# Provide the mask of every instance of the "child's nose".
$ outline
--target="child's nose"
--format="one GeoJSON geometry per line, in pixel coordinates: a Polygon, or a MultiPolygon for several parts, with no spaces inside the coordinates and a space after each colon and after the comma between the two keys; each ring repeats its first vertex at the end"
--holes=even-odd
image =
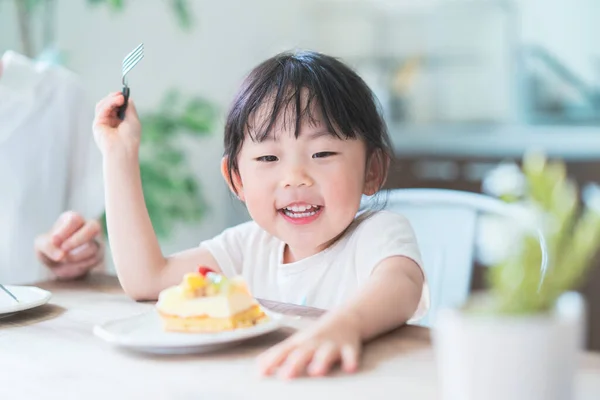
{"type": "Polygon", "coordinates": [[[281,184],[282,187],[290,187],[311,186],[314,184],[313,180],[305,169],[300,166],[293,166],[295,167],[288,168],[283,177],[281,184]]]}

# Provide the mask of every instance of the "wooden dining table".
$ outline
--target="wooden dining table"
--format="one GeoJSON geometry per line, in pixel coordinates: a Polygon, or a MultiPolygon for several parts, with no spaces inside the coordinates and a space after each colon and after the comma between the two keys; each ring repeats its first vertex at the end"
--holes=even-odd
{"type": "MultiPolygon", "coordinates": [[[[434,354],[428,329],[416,326],[404,326],[373,340],[365,346],[359,371],[350,375],[335,369],[329,376],[318,378],[301,378],[287,381],[271,377],[261,377],[256,367],[256,356],[295,331],[310,325],[324,311],[306,307],[265,301],[261,301],[265,307],[277,312],[300,317],[291,319],[279,330],[225,349],[203,354],[171,355],[153,355],[120,350],[93,336],[93,326],[112,320],[154,311],[154,303],[133,301],[123,293],[115,277],[98,273],[80,281],[68,282],[51,281],[35,285],[51,292],[52,298],[48,304],[0,319],[0,399],[161,399],[319,399],[328,397],[348,399],[440,399],[440,394],[434,354]]],[[[575,400],[600,400],[600,354],[585,352],[581,356],[576,378],[575,400]]]]}

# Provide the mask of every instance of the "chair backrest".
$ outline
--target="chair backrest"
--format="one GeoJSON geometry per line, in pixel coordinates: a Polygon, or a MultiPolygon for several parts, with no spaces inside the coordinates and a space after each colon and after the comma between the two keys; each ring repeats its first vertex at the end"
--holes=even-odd
{"type": "MultiPolygon", "coordinates": [[[[385,209],[402,214],[409,220],[415,232],[421,253],[430,291],[430,310],[426,317],[418,323],[429,327],[434,323],[437,312],[441,307],[456,307],[462,305],[468,297],[471,282],[472,268],[474,260],[476,232],[478,218],[483,214],[494,214],[512,218],[517,215],[514,207],[495,198],[481,194],[441,189],[394,189],[379,194],[386,203],[385,209]]],[[[364,198],[362,207],[369,208],[371,199],[364,198]]]]}

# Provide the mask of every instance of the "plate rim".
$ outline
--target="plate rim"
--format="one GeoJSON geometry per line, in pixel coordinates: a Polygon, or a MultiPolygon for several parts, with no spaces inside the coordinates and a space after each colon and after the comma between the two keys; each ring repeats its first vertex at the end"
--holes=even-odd
{"type": "MultiPolygon", "coordinates": [[[[141,318],[150,318],[157,310],[148,311],[127,317],[119,318],[110,320],[103,323],[94,325],[93,330],[94,335],[108,343],[115,346],[136,349],[165,349],[202,348],[226,344],[229,343],[233,344],[268,334],[284,327],[283,320],[286,315],[273,312],[265,309],[264,311],[271,319],[258,325],[254,325],[251,327],[237,329],[241,332],[245,330],[250,334],[237,337],[228,337],[226,336],[219,338],[219,334],[214,335],[214,339],[207,342],[182,341],[181,343],[158,343],[155,341],[146,341],[132,340],[125,336],[117,334],[106,328],[107,325],[117,324],[141,318]],[[252,328],[256,328],[262,325],[265,329],[257,329],[250,331],[252,328]]],[[[197,337],[203,333],[171,332],[174,334],[184,336],[189,334],[189,338],[197,337]]],[[[232,331],[225,331],[228,333],[234,332],[232,331]]]]}
{"type": "Polygon", "coordinates": [[[37,300],[25,303],[20,302],[16,304],[10,308],[4,308],[0,307],[0,315],[7,314],[11,314],[27,310],[47,304],[52,297],[52,293],[50,291],[31,285],[3,285],[9,290],[16,288],[25,288],[41,294],[41,297],[37,300]]]}

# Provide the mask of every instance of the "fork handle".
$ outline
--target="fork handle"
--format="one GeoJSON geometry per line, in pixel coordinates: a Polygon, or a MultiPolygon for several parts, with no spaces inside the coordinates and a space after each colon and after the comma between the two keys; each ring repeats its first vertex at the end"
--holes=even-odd
{"type": "Polygon", "coordinates": [[[126,110],[127,108],[130,91],[129,87],[125,86],[124,86],[122,90],[122,93],[124,97],[124,104],[118,108],[117,114],[119,119],[122,120],[124,119],[126,110]]]}

